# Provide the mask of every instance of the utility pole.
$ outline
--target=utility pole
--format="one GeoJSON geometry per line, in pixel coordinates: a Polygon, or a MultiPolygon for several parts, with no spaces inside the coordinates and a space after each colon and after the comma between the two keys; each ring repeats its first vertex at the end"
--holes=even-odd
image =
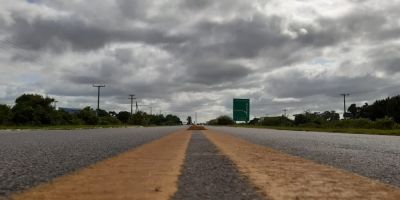
{"type": "Polygon", "coordinates": [[[152,115],[152,106],[150,106],[150,115],[152,115]]]}
{"type": "Polygon", "coordinates": [[[346,96],[347,96],[351,95],[347,93],[344,93],[339,95],[343,96],[344,100],[344,111],[343,118],[345,119],[346,118],[345,113],[346,115],[346,96]]]}
{"type": "MultiPolygon", "coordinates": [[[[132,94],[128,96],[131,96],[129,98],[131,101],[131,116],[133,113],[133,100],[137,98],[133,97],[136,95],[132,94]]],[[[137,107],[137,102],[136,105],[137,107]]]]}
{"type": "Polygon", "coordinates": [[[136,113],[138,113],[138,104],[136,100],[136,113]]]}
{"type": "Polygon", "coordinates": [[[197,126],[198,121],[197,123],[197,112],[195,112],[195,123],[197,126]]]}
{"type": "Polygon", "coordinates": [[[93,87],[97,87],[98,91],[98,95],[97,108],[97,114],[99,112],[100,108],[99,106],[100,102],[100,88],[105,87],[105,85],[95,85],[94,83],[93,87]]]}

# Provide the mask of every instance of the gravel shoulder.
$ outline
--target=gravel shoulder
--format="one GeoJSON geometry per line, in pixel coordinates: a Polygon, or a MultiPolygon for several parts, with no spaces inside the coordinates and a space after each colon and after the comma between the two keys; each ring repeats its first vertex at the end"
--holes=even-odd
{"type": "Polygon", "coordinates": [[[128,128],[102,129],[58,131],[45,131],[41,130],[33,131],[0,131],[0,199],[14,192],[24,190],[40,183],[47,182],[57,177],[97,162],[159,138],[181,129],[182,127],[154,127],[150,128],[128,128]]]}
{"type": "Polygon", "coordinates": [[[209,126],[208,129],[216,131],[223,132],[242,138],[253,143],[272,148],[286,153],[304,158],[320,163],[343,169],[352,172],[396,186],[400,188],[400,136],[363,135],[339,133],[309,132],[248,128],[218,127],[209,126]]]}
{"type": "Polygon", "coordinates": [[[205,199],[214,200],[212,199],[219,200],[225,199],[229,200],[244,199],[264,199],[247,181],[244,177],[240,175],[233,162],[224,155],[220,153],[218,149],[199,131],[193,131],[193,133],[187,150],[185,160],[181,174],[179,178],[178,190],[172,198],[174,200],[201,200],[205,199]]]}

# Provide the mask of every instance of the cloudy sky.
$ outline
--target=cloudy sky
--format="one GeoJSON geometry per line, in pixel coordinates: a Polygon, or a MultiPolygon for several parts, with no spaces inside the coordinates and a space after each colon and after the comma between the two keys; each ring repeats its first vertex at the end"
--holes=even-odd
{"type": "MultiPolygon", "coordinates": [[[[96,107],[97,89],[92,87],[93,83],[107,84],[102,91],[102,108],[109,110],[130,110],[128,94],[135,93],[140,104],[153,106],[153,112],[174,113],[183,119],[197,111],[200,122],[224,114],[231,114],[232,98],[251,98],[252,116],[279,115],[285,107],[292,114],[308,110],[314,111],[335,110],[342,112],[342,99],[339,93],[351,93],[348,102],[360,104],[400,93],[400,0],[218,0],[157,0],[153,1],[135,0],[110,0],[98,1],[76,0],[0,0],[0,103],[12,105],[15,98],[23,93],[38,93],[56,98],[60,107],[96,107]]],[[[149,112],[149,107],[142,106],[142,110],[149,112]]]]}

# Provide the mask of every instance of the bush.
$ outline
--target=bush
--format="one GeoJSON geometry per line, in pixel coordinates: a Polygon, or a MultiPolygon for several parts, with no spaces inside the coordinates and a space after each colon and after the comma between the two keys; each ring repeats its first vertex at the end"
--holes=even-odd
{"type": "Polygon", "coordinates": [[[122,123],[116,118],[111,116],[105,116],[103,117],[99,117],[99,124],[102,125],[117,125],[122,123]]]}
{"type": "Polygon", "coordinates": [[[86,125],[94,125],[98,124],[99,119],[95,111],[89,107],[86,107],[80,111],[77,115],[86,125]]]}
{"type": "Polygon", "coordinates": [[[149,124],[149,121],[146,116],[147,116],[146,113],[142,112],[138,112],[136,113],[131,116],[130,117],[128,121],[128,124],[133,125],[142,125],[144,126],[149,124]]]}
{"type": "Polygon", "coordinates": [[[219,116],[218,118],[208,121],[207,124],[212,125],[231,125],[235,124],[235,122],[231,117],[224,115],[223,116],[219,116]]]}
{"type": "Polygon", "coordinates": [[[217,119],[213,119],[209,121],[206,123],[209,125],[218,125],[218,120],[217,119]]]}
{"type": "Polygon", "coordinates": [[[231,117],[227,116],[221,116],[217,118],[218,124],[221,125],[231,125],[235,124],[235,122],[231,117]]]}
{"type": "Polygon", "coordinates": [[[123,123],[127,123],[129,119],[131,114],[129,112],[125,111],[122,111],[117,114],[117,118],[123,123]]]}
{"type": "Polygon", "coordinates": [[[11,108],[9,106],[5,105],[0,105],[0,124],[4,125],[9,124],[11,123],[11,119],[12,115],[11,108]]]}
{"type": "Polygon", "coordinates": [[[337,128],[367,128],[365,129],[371,128],[373,127],[373,123],[371,120],[367,119],[349,119],[347,120],[342,120],[330,123],[327,124],[328,127],[337,128]]]}
{"type": "Polygon", "coordinates": [[[373,127],[376,129],[393,129],[397,127],[397,125],[393,119],[391,118],[387,118],[387,117],[385,118],[376,120],[374,123],[373,127]]]}
{"type": "Polygon", "coordinates": [[[264,117],[260,122],[261,125],[268,126],[293,126],[294,123],[293,120],[290,119],[284,116],[281,116],[277,117],[264,117]]]}
{"type": "Polygon", "coordinates": [[[15,100],[15,104],[12,109],[13,115],[12,119],[14,123],[19,124],[42,125],[47,125],[52,123],[51,116],[50,116],[54,109],[51,105],[54,101],[54,99],[48,98],[44,98],[43,96],[34,94],[23,94],[15,100]]]}

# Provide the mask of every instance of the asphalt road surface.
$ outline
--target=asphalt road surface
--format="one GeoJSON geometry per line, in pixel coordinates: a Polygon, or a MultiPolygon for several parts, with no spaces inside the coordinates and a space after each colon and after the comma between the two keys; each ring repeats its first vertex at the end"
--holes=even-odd
{"type": "Polygon", "coordinates": [[[130,128],[108,129],[74,130],[62,131],[63,130],[51,131],[0,131],[0,198],[16,191],[19,191],[50,180],[55,177],[59,176],[125,151],[132,148],[159,138],[184,127],[161,127],[157,128],[130,128]]]}
{"type": "Polygon", "coordinates": [[[252,185],[249,184],[246,179],[241,176],[232,161],[228,159],[225,155],[221,154],[215,145],[210,142],[200,131],[194,131],[191,138],[186,154],[186,158],[179,181],[178,190],[172,199],[175,200],[201,200],[205,199],[212,200],[218,200],[227,199],[231,200],[252,199],[250,200],[265,199],[256,192],[252,185]]]}
{"type": "Polygon", "coordinates": [[[211,130],[215,130],[231,134],[247,140],[253,143],[265,146],[320,163],[329,165],[346,170],[387,183],[400,187],[400,137],[396,136],[363,135],[353,134],[329,133],[312,132],[290,131],[263,129],[244,128],[222,127],[206,127],[211,130]]]}

